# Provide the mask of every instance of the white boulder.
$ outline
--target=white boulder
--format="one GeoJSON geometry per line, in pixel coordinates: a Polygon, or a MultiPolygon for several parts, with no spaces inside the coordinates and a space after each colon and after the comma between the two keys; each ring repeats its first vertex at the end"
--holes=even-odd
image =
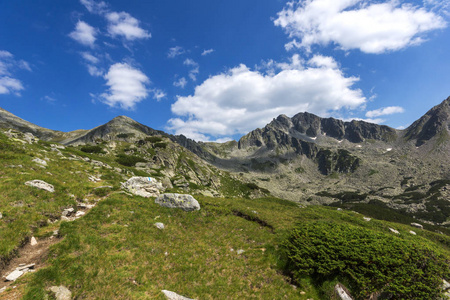
{"type": "Polygon", "coordinates": [[[200,205],[197,200],[190,195],[186,194],[166,193],[168,194],[163,194],[159,196],[155,199],[155,203],[156,203],[162,206],[172,208],[180,208],[184,210],[185,211],[189,211],[200,210],[200,205]]]}

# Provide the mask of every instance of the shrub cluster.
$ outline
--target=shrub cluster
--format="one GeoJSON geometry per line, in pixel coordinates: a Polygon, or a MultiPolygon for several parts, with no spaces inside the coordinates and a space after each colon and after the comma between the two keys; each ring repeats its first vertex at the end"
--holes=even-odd
{"type": "Polygon", "coordinates": [[[86,153],[100,153],[104,154],[105,152],[101,146],[97,145],[85,145],[81,147],[80,150],[86,153]]]}
{"type": "Polygon", "coordinates": [[[366,299],[374,293],[382,293],[389,298],[400,299],[438,299],[441,293],[442,278],[449,278],[450,272],[448,267],[449,261],[424,246],[407,241],[392,235],[351,225],[338,224],[331,222],[317,222],[298,224],[284,244],[288,260],[287,267],[298,281],[304,276],[310,276],[319,282],[335,279],[348,283],[348,287],[357,299],[366,299]]]}
{"type": "Polygon", "coordinates": [[[118,154],[116,160],[119,164],[130,167],[135,166],[136,163],[141,162],[146,162],[146,160],[140,157],[132,155],[120,154],[118,154]]]}

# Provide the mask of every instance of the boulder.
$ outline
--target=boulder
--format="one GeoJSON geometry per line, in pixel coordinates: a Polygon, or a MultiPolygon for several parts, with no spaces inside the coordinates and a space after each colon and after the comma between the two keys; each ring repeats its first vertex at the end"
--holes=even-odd
{"type": "Polygon", "coordinates": [[[39,139],[35,137],[32,133],[27,132],[27,133],[24,134],[24,139],[27,143],[32,144],[32,143],[36,143],[39,139]]]}
{"type": "Polygon", "coordinates": [[[423,229],[423,225],[422,225],[418,223],[411,223],[411,226],[418,228],[423,229]]]}
{"type": "Polygon", "coordinates": [[[64,209],[62,213],[63,218],[64,217],[68,217],[74,213],[74,208],[66,208],[68,209],[64,209]]]}
{"type": "Polygon", "coordinates": [[[396,234],[400,234],[400,232],[392,228],[389,228],[390,231],[396,234]]]}
{"type": "Polygon", "coordinates": [[[131,178],[127,181],[122,184],[122,188],[126,189],[131,193],[138,196],[147,197],[145,198],[151,197],[155,197],[159,196],[161,190],[165,190],[162,184],[154,178],[150,177],[140,177],[136,176],[131,178]]]}
{"type": "Polygon", "coordinates": [[[28,181],[24,184],[26,185],[34,187],[48,191],[53,193],[54,191],[54,186],[45,182],[41,180],[31,180],[33,181],[28,181]]]}
{"type": "Polygon", "coordinates": [[[17,270],[15,270],[6,276],[5,280],[8,281],[14,281],[18,279],[18,278],[24,274],[24,272],[16,269],[17,270]]]}
{"type": "Polygon", "coordinates": [[[0,219],[4,218],[3,217],[2,213],[0,211],[0,219]]]}
{"type": "Polygon", "coordinates": [[[55,293],[56,300],[71,300],[72,296],[72,294],[70,290],[69,290],[64,286],[53,286],[49,289],[54,293],[55,293]]]}
{"type": "Polygon", "coordinates": [[[34,158],[32,161],[43,166],[47,166],[47,162],[46,161],[39,158],[34,158]]]}
{"type": "Polygon", "coordinates": [[[168,194],[163,194],[158,197],[155,199],[155,203],[156,203],[162,206],[172,208],[180,208],[184,210],[185,211],[189,211],[200,210],[200,206],[197,200],[195,199],[190,195],[185,194],[167,193],[168,194]]]}
{"type": "Polygon", "coordinates": [[[193,299],[182,296],[174,292],[166,290],[162,290],[162,291],[168,300],[193,300],[193,299]]]}
{"type": "Polygon", "coordinates": [[[33,246],[37,245],[38,244],[36,238],[33,236],[30,241],[30,245],[33,246]]]}

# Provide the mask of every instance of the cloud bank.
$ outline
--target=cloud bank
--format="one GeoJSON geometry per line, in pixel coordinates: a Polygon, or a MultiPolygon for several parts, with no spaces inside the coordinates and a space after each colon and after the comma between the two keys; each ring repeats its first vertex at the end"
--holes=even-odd
{"type": "Polygon", "coordinates": [[[353,87],[359,78],[355,77],[346,77],[332,57],[314,56],[308,61],[303,61],[298,55],[294,55],[289,63],[267,62],[261,69],[253,70],[242,64],[223,73],[211,77],[195,88],[194,94],[187,96],[177,96],[176,102],[172,105],[171,110],[177,117],[169,120],[167,129],[171,130],[178,134],[183,134],[193,139],[206,141],[212,138],[216,139],[238,134],[243,134],[258,127],[262,127],[280,114],[294,115],[299,112],[306,111],[322,115],[327,115],[331,112],[343,109],[355,109],[362,106],[366,101],[360,90],[353,87]]]}
{"type": "Polygon", "coordinates": [[[292,40],[286,46],[287,51],[293,48],[304,48],[308,50],[314,45],[326,45],[333,43],[343,50],[358,49],[363,52],[376,54],[399,50],[409,46],[419,44],[424,41],[424,34],[430,31],[447,27],[446,23],[442,17],[424,8],[397,1],[328,0],[290,1],[274,21],[274,25],[282,27],[292,40]]]}

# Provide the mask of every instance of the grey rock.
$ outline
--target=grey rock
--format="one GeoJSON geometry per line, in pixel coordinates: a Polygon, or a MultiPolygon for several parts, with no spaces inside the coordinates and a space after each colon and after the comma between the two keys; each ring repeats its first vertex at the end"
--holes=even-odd
{"type": "Polygon", "coordinates": [[[30,241],[30,245],[33,246],[37,245],[38,244],[36,238],[33,236],[30,241]]]}
{"type": "Polygon", "coordinates": [[[0,211],[0,219],[4,218],[3,217],[2,213],[0,211]]]}
{"type": "Polygon", "coordinates": [[[24,134],[24,139],[27,143],[32,144],[32,143],[36,143],[39,139],[35,137],[32,133],[28,132],[24,134]]]}
{"type": "Polygon", "coordinates": [[[34,187],[45,190],[49,192],[54,192],[54,186],[41,180],[31,180],[33,181],[28,181],[24,184],[26,185],[34,187]]]}
{"type": "Polygon", "coordinates": [[[423,229],[423,225],[422,225],[418,223],[411,223],[411,226],[418,228],[423,229]]]}
{"type": "Polygon", "coordinates": [[[166,290],[162,290],[162,291],[168,300],[193,300],[193,299],[182,296],[174,292],[166,290]]]}
{"type": "Polygon", "coordinates": [[[14,270],[14,271],[7,275],[5,279],[7,281],[14,281],[18,279],[18,278],[24,274],[24,272],[19,270],[14,270]]]}
{"type": "Polygon", "coordinates": [[[32,161],[39,164],[43,166],[47,166],[47,162],[46,161],[39,158],[34,158],[32,161]]]}
{"type": "Polygon", "coordinates": [[[35,265],[33,262],[32,264],[28,264],[28,265],[23,264],[23,265],[18,267],[18,268],[15,269],[21,271],[22,271],[26,269],[34,269],[35,265]]]}
{"type": "Polygon", "coordinates": [[[49,289],[54,293],[55,293],[56,300],[71,300],[72,296],[72,295],[71,291],[64,286],[60,285],[62,286],[53,286],[49,289]]]}
{"type": "Polygon", "coordinates": [[[161,190],[164,190],[163,185],[158,181],[154,178],[150,177],[138,177],[136,176],[129,179],[129,180],[122,184],[122,188],[126,189],[131,193],[138,196],[147,197],[145,198],[151,197],[155,197],[159,196],[161,190]]]}
{"type": "Polygon", "coordinates": [[[0,294],[4,292],[5,291],[7,287],[6,286],[0,289],[0,294]]]}
{"type": "Polygon", "coordinates": [[[408,232],[413,235],[417,235],[416,232],[415,232],[411,230],[408,232]]]}
{"type": "Polygon", "coordinates": [[[243,249],[239,249],[235,252],[239,255],[240,255],[244,253],[245,251],[243,249]]]}
{"type": "Polygon", "coordinates": [[[74,208],[68,208],[64,210],[63,209],[62,216],[64,217],[68,217],[74,213],[74,208]]]}
{"type": "Polygon", "coordinates": [[[153,225],[157,227],[157,228],[162,230],[166,228],[165,227],[163,223],[158,222],[153,225]]]}
{"type": "Polygon", "coordinates": [[[338,283],[339,284],[336,284],[334,289],[336,294],[338,295],[339,299],[344,300],[353,300],[353,299],[350,295],[342,285],[338,283]]]}
{"type": "Polygon", "coordinates": [[[400,234],[400,232],[392,228],[389,228],[390,231],[396,234],[400,234]]]}
{"type": "Polygon", "coordinates": [[[180,208],[184,210],[185,211],[189,211],[200,210],[200,206],[198,202],[195,198],[190,195],[185,194],[167,193],[168,194],[163,194],[158,197],[155,199],[155,203],[156,203],[162,206],[172,208],[180,208]]]}
{"type": "Polygon", "coordinates": [[[371,221],[371,218],[367,217],[363,217],[364,220],[367,221],[371,221]]]}

